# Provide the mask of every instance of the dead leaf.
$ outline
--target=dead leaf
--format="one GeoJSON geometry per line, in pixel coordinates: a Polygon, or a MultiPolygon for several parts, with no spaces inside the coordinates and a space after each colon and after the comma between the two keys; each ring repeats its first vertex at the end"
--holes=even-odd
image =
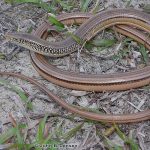
{"type": "Polygon", "coordinates": [[[87,94],[87,92],[85,91],[80,91],[72,90],[70,93],[70,95],[78,97],[79,96],[83,96],[87,94]]]}

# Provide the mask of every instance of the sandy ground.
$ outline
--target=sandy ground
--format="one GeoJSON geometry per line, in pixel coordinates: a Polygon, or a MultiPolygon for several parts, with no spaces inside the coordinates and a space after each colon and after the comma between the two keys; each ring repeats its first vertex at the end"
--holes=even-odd
{"type": "MultiPolygon", "coordinates": [[[[71,104],[75,103],[81,106],[92,108],[96,108],[104,110],[108,113],[118,113],[135,112],[144,110],[150,108],[150,88],[142,87],[138,89],[121,92],[117,92],[91,93],[85,92],[85,93],[67,89],[60,87],[49,82],[40,77],[31,64],[30,61],[29,51],[21,48],[16,48],[20,51],[11,58],[10,56],[16,46],[16,45],[6,42],[3,36],[6,32],[20,30],[18,31],[27,32],[31,27],[36,29],[37,25],[44,19],[45,13],[42,9],[36,7],[30,4],[24,4],[16,6],[7,4],[2,0],[0,2],[0,52],[7,56],[7,60],[5,59],[0,59],[0,71],[5,71],[18,72],[28,76],[32,77],[43,84],[53,92],[71,104]],[[84,96],[76,96],[76,92],[78,94],[84,96]],[[130,104],[134,104],[135,108],[130,104]]],[[[29,95],[28,99],[32,100],[33,106],[33,111],[26,111],[24,104],[16,93],[12,91],[7,87],[3,86],[0,86],[0,133],[7,129],[5,123],[9,122],[9,113],[13,114],[14,117],[19,121],[22,116],[28,115],[32,112],[36,114],[47,113],[58,113],[64,115],[68,113],[55,103],[51,102],[52,103],[47,102],[48,97],[41,92],[34,86],[27,82],[14,78],[2,77],[1,79],[5,79],[11,83],[11,84],[15,85],[24,91],[29,95]]],[[[75,69],[80,72],[94,72],[99,73],[104,72],[109,73],[116,72],[115,62],[111,60],[106,61],[97,63],[97,58],[85,55],[81,56],[80,65],[77,67],[74,63],[76,60],[76,53],[70,56],[62,59],[55,60],[54,63],[60,68],[64,69],[68,69],[67,63],[71,60],[73,60],[71,67],[75,69]]],[[[150,143],[150,121],[145,121],[141,123],[122,125],[120,126],[123,132],[135,139],[139,145],[141,149],[149,149],[150,143]]],[[[95,129],[96,124],[90,123],[85,123],[81,133],[78,133],[76,137],[72,138],[69,142],[77,143],[78,145],[82,143],[89,133],[91,131],[95,129]]],[[[104,7],[108,9],[117,8],[125,8],[127,5],[127,1],[119,0],[114,0],[108,1],[103,0],[102,3],[102,8],[104,7]]],[[[132,0],[129,7],[133,7],[142,10],[144,5],[150,4],[150,0],[132,0]]],[[[116,133],[115,133],[110,136],[110,140],[117,144],[122,145],[123,143],[116,133]]],[[[76,124],[65,119],[65,121],[63,129],[70,129],[76,124]]],[[[102,149],[102,145],[98,143],[95,148],[102,149]]],[[[127,63],[125,60],[121,60],[118,65],[127,63]]],[[[90,133],[96,140],[96,134],[94,137],[94,133],[90,133]]],[[[138,65],[132,62],[131,67],[132,70],[132,65],[138,65]]],[[[60,122],[64,119],[60,118],[58,122],[60,122]]],[[[111,36],[106,33],[105,37],[111,36]]],[[[102,126],[100,130],[104,130],[102,126]]],[[[100,142],[102,140],[99,138],[100,142]]],[[[94,145],[93,142],[90,143],[94,145]]]]}

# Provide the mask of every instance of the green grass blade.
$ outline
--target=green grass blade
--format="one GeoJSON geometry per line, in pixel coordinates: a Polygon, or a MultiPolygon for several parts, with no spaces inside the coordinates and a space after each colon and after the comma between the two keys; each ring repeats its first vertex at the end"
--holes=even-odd
{"type": "Polygon", "coordinates": [[[16,135],[16,133],[17,129],[15,128],[11,128],[9,129],[4,133],[0,135],[0,144],[4,144],[5,142],[11,138],[16,135]]]}
{"type": "Polygon", "coordinates": [[[16,132],[16,136],[17,136],[16,140],[18,147],[19,150],[22,150],[24,148],[25,144],[23,138],[23,136],[21,135],[19,127],[17,126],[16,130],[17,128],[16,132]]]}
{"type": "Polygon", "coordinates": [[[101,138],[102,136],[104,140],[103,143],[108,150],[123,150],[121,146],[115,144],[110,140],[106,137],[108,136],[106,136],[102,133],[101,132],[97,132],[99,136],[100,134],[101,138]]]}
{"type": "Polygon", "coordinates": [[[24,124],[18,124],[16,128],[16,133],[15,138],[16,136],[15,141],[17,142],[13,145],[18,147],[18,150],[20,150],[24,149],[29,150],[27,149],[28,145],[24,142],[23,135],[21,132],[21,129],[28,127],[24,124]]]}
{"type": "Polygon", "coordinates": [[[54,130],[56,137],[59,137],[63,135],[62,127],[63,123],[63,121],[58,124],[57,125],[55,128],[55,132],[54,130]]]}
{"type": "Polygon", "coordinates": [[[81,129],[84,124],[85,123],[82,123],[78,125],[74,128],[69,131],[63,135],[63,139],[66,141],[67,141],[74,136],[75,136],[76,133],[81,129]]]}
{"type": "Polygon", "coordinates": [[[123,141],[127,141],[127,138],[125,134],[120,130],[116,124],[114,124],[114,128],[115,128],[117,133],[119,136],[123,141]]]}
{"type": "Polygon", "coordinates": [[[59,21],[53,16],[49,16],[48,18],[49,22],[57,27],[58,27],[58,28],[60,31],[64,29],[65,28],[64,24],[59,21]]]}
{"type": "Polygon", "coordinates": [[[81,0],[81,5],[80,3],[81,11],[86,12],[86,11],[88,8],[88,7],[90,0],[81,0]]]}
{"type": "Polygon", "coordinates": [[[133,39],[127,37],[127,38],[124,39],[122,43],[125,45],[127,45],[133,41],[133,39]]]}
{"type": "Polygon", "coordinates": [[[26,144],[24,142],[23,137],[22,139],[21,129],[25,128],[27,126],[23,124],[21,124],[16,127],[8,129],[6,132],[0,135],[0,144],[3,144],[10,139],[10,138],[15,137],[15,140],[17,142],[10,147],[17,147],[20,149],[18,150],[22,150],[22,149],[26,144]]]}
{"type": "Polygon", "coordinates": [[[39,3],[41,1],[39,0],[14,0],[14,2],[21,3],[39,3]]]}
{"type": "Polygon", "coordinates": [[[130,145],[131,150],[139,150],[139,145],[138,147],[137,143],[135,143],[132,139],[128,139],[128,141],[126,142],[129,146],[130,145]]]}
{"type": "Polygon", "coordinates": [[[82,39],[79,38],[81,37],[79,37],[74,34],[70,32],[66,33],[71,36],[78,44],[82,45],[84,43],[82,39]]]}
{"type": "Polygon", "coordinates": [[[106,136],[102,135],[103,138],[104,136],[104,143],[105,147],[106,147],[110,150],[124,150],[119,146],[118,145],[111,143],[113,142],[109,140],[106,136]]]}
{"type": "Polygon", "coordinates": [[[15,86],[4,80],[0,79],[0,84],[6,86],[10,87],[10,89],[18,94],[21,99],[27,106],[27,108],[32,109],[33,107],[32,103],[28,101],[28,99],[24,92],[15,86]]]}
{"type": "Polygon", "coordinates": [[[37,133],[36,138],[37,143],[43,143],[44,139],[44,134],[45,126],[48,115],[46,115],[39,124],[37,133]]]}
{"type": "Polygon", "coordinates": [[[114,39],[104,39],[100,40],[96,39],[98,40],[88,41],[87,42],[85,45],[85,48],[89,50],[90,50],[94,47],[92,46],[96,47],[100,47],[102,48],[98,48],[97,51],[101,51],[105,49],[106,48],[113,46],[116,42],[116,40],[114,39]]]}
{"type": "MultiPolygon", "coordinates": [[[[44,133],[46,122],[48,115],[46,115],[39,124],[39,125],[36,138],[36,142],[34,143],[39,144],[50,145],[47,150],[57,150],[57,148],[53,146],[58,144],[61,142],[52,139],[52,135],[50,133],[49,136],[45,138],[44,135],[44,133]]],[[[36,147],[36,150],[41,150],[41,148],[40,147],[36,147]]]]}
{"type": "Polygon", "coordinates": [[[12,4],[17,3],[32,3],[44,9],[49,12],[53,11],[52,10],[50,6],[49,6],[41,0],[4,0],[7,2],[12,4]]]}
{"type": "Polygon", "coordinates": [[[67,4],[61,0],[56,0],[62,7],[64,10],[70,11],[73,6],[71,6],[67,4]]]}
{"type": "Polygon", "coordinates": [[[120,146],[116,146],[116,144],[113,149],[114,150],[123,150],[120,146]]]}
{"type": "Polygon", "coordinates": [[[90,43],[93,45],[99,47],[103,47],[107,48],[110,47],[115,44],[116,40],[114,39],[102,39],[100,40],[94,40],[90,43]]]}
{"type": "Polygon", "coordinates": [[[11,3],[40,3],[41,0],[6,0],[6,2],[11,3]]]}
{"type": "Polygon", "coordinates": [[[131,150],[139,150],[139,148],[137,144],[131,139],[127,137],[126,136],[118,127],[115,123],[114,126],[116,130],[116,131],[119,136],[124,142],[130,146],[131,150]]]}
{"type": "Polygon", "coordinates": [[[143,58],[145,64],[149,63],[148,62],[149,57],[148,56],[146,49],[143,45],[140,45],[140,49],[139,50],[143,58]]]}

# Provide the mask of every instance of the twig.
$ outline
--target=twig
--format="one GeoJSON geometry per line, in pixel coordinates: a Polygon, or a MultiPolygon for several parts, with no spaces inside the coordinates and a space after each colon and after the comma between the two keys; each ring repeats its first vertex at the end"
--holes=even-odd
{"type": "Polygon", "coordinates": [[[16,126],[17,128],[17,123],[13,116],[12,117],[12,113],[9,113],[9,115],[11,122],[15,128],[16,126]]]}

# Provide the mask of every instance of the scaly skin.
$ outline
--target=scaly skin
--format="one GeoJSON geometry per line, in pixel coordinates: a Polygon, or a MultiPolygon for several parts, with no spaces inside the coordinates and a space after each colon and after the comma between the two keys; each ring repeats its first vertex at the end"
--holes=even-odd
{"type": "MultiPolygon", "coordinates": [[[[54,83],[67,87],[77,89],[84,89],[89,91],[92,90],[98,91],[111,90],[123,90],[137,87],[145,85],[150,82],[150,67],[146,67],[142,69],[127,73],[122,74],[104,75],[88,75],[84,74],[84,75],[72,73],[66,71],[62,71],[47,63],[47,62],[44,56],[32,52],[31,56],[33,64],[36,70],[44,77],[54,83]]],[[[88,112],[80,109],[78,109],[69,105],[58,97],[50,92],[49,90],[39,83],[34,80],[25,76],[13,73],[0,72],[0,75],[9,75],[24,79],[36,85],[47,94],[51,99],[55,101],[59,104],[64,108],[71,112],[79,115],[85,118],[93,120],[106,122],[117,123],[128,123],[137,122],[150,119],[150,110],[145,111],[131,114],[120,115],[104,114],[97,114],[92,112],[88,112]]],[[[134,25],[143,29],[149,33],[150,32],[149,25],[149,18],[150,19],[147,15],[142,17],[141,13],[134,10],[131,12],[134,14],[130,15],[123,10],[119,10],[115,11],[111,11],[112,15],[106,12],[103,13],[103,19],[109,19],[103,22],[103,27],[98,26],[92,27],[92,29],[85,34],[84,34],[83,38],[88,39],[92,38],[94,30],[94,34],[108,26],[115,25],[112,22],[112,17],[113,18],[121,16],[120,21],[118,20],[117,24],[123,23],[129,25],[134,25]],[[130,20],[126,18],[131,17],[130,20]],[[122,14],[123,11],[126,14],[122,14]],[[123,16],[127,16],[124,18],[123,16]],[[109,22],[110,18],[111,21],[109,22]],[[127,21],[127,23],[124,22],[127,21]],[[138,25],[135,24],[138,23],[138,25]]],[[[133,38],[141,43],[144,42],[145,46],[150,47],[149,42],[145,35],[137,30],[126,26],[117,26],[115,29],[122,33],[133,38]]],[[[47,23],[43,23],[36,31],[34,35],[41,38],[46,39],[48,34],[47,29],[53,27],[47,23]]],[[[84,32],[80,33],[83,34],[87,27],[89,30],[88,25],[89,22],[98,23],[93,21],[92,17],[91,19],[81,26],[83,28],[84,25],[84,32]]],[[[82,23],[83,16],[76,16],[76,19],[72,16],[71,20],[78,20],[82,23]]],[[[64,16],[64,22],[69,23],[70,20],[64,16]]],[[[8,38],[12,37],[16,35],[8,35],[8,38]]],[[[57,48],[64,45],[59,45],[57,48]]],[[[31,38],[31,39],[33,43],[33,39],[31,38]]],[[[67,53],[63,54],[66,55],[67,53]]]]}
{"type": "MultiPolygon", "coordinates": [[[[100,74],[95,75],[74,73],[75,72],[61,70],[52,65],[47,62],[44,56],[34,53],[32,53],[31,56],[33,65],[40,74],[48,80],[54,83],[64,87],[78,90],[95,91],[114,91],[125,90],[135,88],[146,85],[150,83],[150,66],[148,66],[142,69],[138,69],[134,71],[130,72],[122,73],[118,73],[106,75],[98,75],[100,74]]],[[[143,44],[148,48],[150,48],[150,41],[148,37],[145,34],[138,30],[129,26],[121,25],[117,25],[114,29],[130,37],[143,44]]],[[[71,24],[75,22],[78,23],[82,23],[82,19],[84,21],[89,18],[90,14],[85,14],[81,13],[81,14],[77,13],[79,14],[67,14],[59,16],[58,15],[58,20],[62,21],[65,24],[71,24]]],[[[45,22],[38,28],[34,34],[38,37],[42,37],[43,39],[47,39],[48,34],[47,30],[49,29],[53,29],[51,25],[49,23],[45,22]]]]}
{"type": "MultiPolygon", "coordinates": [[[[107,11],[99,13],[92,17],[88,16],[89,19],[77,29],[74,33],[77,37],[79,37],[82,41],[86,41],[91,39],[92,38],[98,33],[104,29],[114,25],[121,24],[127,25],[131,25],[139,28],[149,33],[150,33],[150,19],[149,15],[146,14],[132,9],[117,9],[115,10],[107,11]]],[[[70,37],[63,41],[59,42],[48,42],[41,39],[40,38],[30,34],[24,33],[7,33],[5,36],[8,40],[26,48],[27,48],[32,51],[39,53],[43,55],[47,55],[53,57],[61,57],[67,55],[76,51],[82,47],[71,37],[70,37]]],[[[75,18],[66,19],[64,20],[68,23],[75,21],[73,20],[75,19],[77,23],[83,22],[83,18],[82,16],[82,20],[78,14],[77,14],[73,17],[75,18]]],[[[85,15],[84,19],[87,19],[87,16],[85,15]]],[[[67,15],[66,18],[68,17],[67,15]]]]}

